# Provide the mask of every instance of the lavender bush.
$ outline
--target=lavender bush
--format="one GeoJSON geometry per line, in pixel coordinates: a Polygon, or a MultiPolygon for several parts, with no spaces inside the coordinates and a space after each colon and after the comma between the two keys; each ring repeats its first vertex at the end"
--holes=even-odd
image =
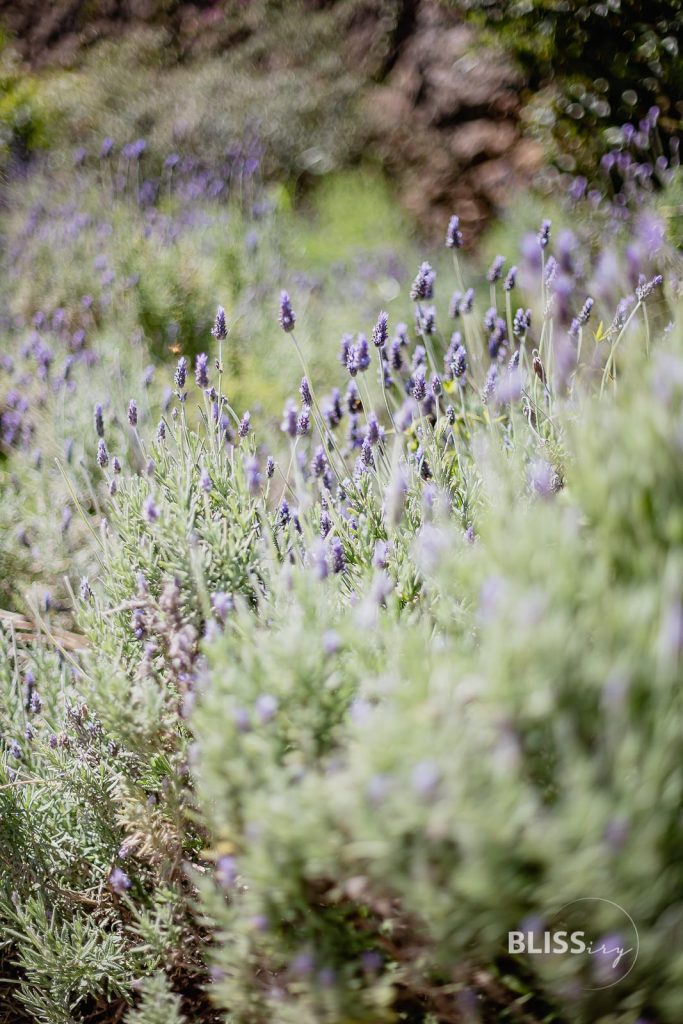
{"type": "MultiPolygon", "coordinates": [[[[365,333],[341,339],[337,385],[328,391],[311,372],[295,291],[269,298],[268,321],[300,366],[299,385],[276,432],[236,402],[230,368],[235,322],[220,308],[200,352],[177,352],[175,371],[161,370],[171,391],[157,419],[137,373],[79,406],[83,467],[62,466],[74,522],[86,551],[67,594],[80,632],[68,631],[54,607],[34,609],[55,653],[3,630],[0,793],[0,897],[9,1002],[15,1015],[56,1024],[109,1013],[140,1024],[161,1020],[506,1020],[675,1021],[681,996],[676,943],[681,779],[676,729],[681,643],[680,421],[683,380],[675,255],[662,243],[627,254],[587,249],[546,221],[523,245],[515,263],[499,257],[471,288],[464,275],[457,217],[446,231],[445,259],[419,265],[409,287],[410,323],[399,323],[378,308],[365,333]],[[558,905],[590,895],[613,898],[638,920],[639,961],[616,986],[596,992],[589,964],[577,958],[559,977],[547,963],[507,955],[506,933],[531,920],[550,920],[558,905]]],[[[3,429],[32,421],[18,394],[3,429]]],[[[596,910],[587,923],[598,936],[615,929],[610,915],[596,910]]],[[[34,340],[38,376],[53,364],[34,340]]],[[[26,448],[5,440],[11,459],[26,448]]]]}

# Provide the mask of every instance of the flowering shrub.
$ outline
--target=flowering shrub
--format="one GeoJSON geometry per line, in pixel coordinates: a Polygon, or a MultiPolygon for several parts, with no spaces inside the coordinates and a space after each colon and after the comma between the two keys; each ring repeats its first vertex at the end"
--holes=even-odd
{"type": "MultiPolygon", "coordinates": [[[[115,1011],[138,1024],[164,1019],[307,1020],[472,1019],[526,1009],[532,1019],[631,1020],[634,1013],[674,1024],[681,995],[675,943],[680,775],[676,723],[681,644],[680,426],[683,384],[679,325],[669,324],[677,281],[659,276],[655,248],[630,255],[631,294],[617,302],[622,260],[603,251],[596,262],[545,221],[512,267],[499,257],[475,290],[462,281],[459,222],[454,216],[446,235],[455,291],[425,262],[410,288],[415,323],[395,324],[381,312],[369,334],[342,338],[339,388],[321,393],[297,336],[303,318],[286,292],[280,298],[279,325],[301,366],[300,394],[285,407],[279,439],[257,434],[251,415],[226,398],[232,323],[220,307],[205,352],[178,357],[167,407],[155,427],[139,393],[83,417],[85,476],[70,488],[91,552],[74,601],[84,640],[43,619],[57,654],[3,633],[0,792],[0,904],[15,1012],[55,1024],[115,1011]],[[589,896],[613,898],[639,922],[639,960],[617,986],[601,991],[583,959],[558,978],[550,966],[507,954],[507,931],[552,918],[559,904],[589,896]]],[[[603,907],[587,923],[602,936],[616,927],[603,907]]],[[[17,402],[3,414],[3,430],[23,429],[17,402]]]]}

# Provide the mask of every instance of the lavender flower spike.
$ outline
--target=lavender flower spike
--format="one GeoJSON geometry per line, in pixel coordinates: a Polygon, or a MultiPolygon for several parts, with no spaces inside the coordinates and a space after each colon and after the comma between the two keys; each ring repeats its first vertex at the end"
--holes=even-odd
{"type": "Polygon", "coordinates": [[[293,331],[296,320],[296,316],[293,310],[289,296],[286,291],[282,291],[280,298],[279,321],[282,330],[286,333],[293,331]]]}
{"type": "Polygon", "coordinates": [[[182,355],[178,361],[174,377],[175,384],[180,392],[184,387],[186,382],[187,366],[187,359],[182,355]]]}
{"type": "Polygon", "coordinates": [[[109,461],[108,451],[104,439],[100,438],[98,444],[97,455],[96,457],[98,465],[102,468],[106,467],[109,461]]]}
{"type": "Polygon", "coordinates": [[[137,426],[138,420],[138,413],[137,404],[135,400],[131,399],[129,403],[128,412],[128,420],[129,424],[133,427],[137,426]]]}
{"type": "Polygon", "coordinates": [[[372,341],[377,348],[383,347],[386,343],[388,339],[388,314],[383,311],[378,314],[377,321],[373,329],[372,336],[372,341]]]}
{"type": "Polygon", "coordinates": [[[225,312],[224,308],[219,305],[217,309],[214,325],[211,331],[212,336],[220,341],[225,340],[227,336],[227,330],[225,312]]]}
{"type": "Polygon", "coordinates": [[[94,420],[96,432],[98,437],[101,438],[104,436],[104,426],[102,405],[98,403],[94,408],[94,420]]]}
{"type": "Polygon", "coordinates": [[[461,249],[463,245],[463,237],[460,229],[460,221],[458,216],[454,215],[450,219],[447,230],[445,243],[447,248],[461,249]]]}
{"type": "Polygon", "coordinates": [[[206,353],[201,353],[197,355],[195,363],[195,378],[197,386],[201,388],[207,388],[209,383],[208,378],[208,357],[206,353]]]}
{"type": "Polygon", "coordinates": [[[430,300],[433,298],[433,287],[436,274],[428,262],[423,262],[419,269],[410,291],[410,297],[413,301],[430,300]]]}

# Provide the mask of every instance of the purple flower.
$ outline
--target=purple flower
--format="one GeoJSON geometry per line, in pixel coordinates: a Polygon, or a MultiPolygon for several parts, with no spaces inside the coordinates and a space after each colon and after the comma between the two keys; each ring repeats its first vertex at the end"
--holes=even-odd
{"type": "Polygon", "coordinates": [[[272,479],[275,471],[275,464],[274,460],[272,456],[268,456],[266,463],[266,475],[268,479],[272,479]]]}
{"type": "Polygon", "coordinates": [[[195,379],[197,386],[204,388],[208,388],[208,355],[205,353],[201,353],[196,357],[195,366],[195,379]]]}
{"type": "Polygon", "coordinates": [[[517,266],[512,266],[509,270],[506,276],[504,283],[504,289],[507,293],[511,291],[515,288],[517,273],[517,266]]]}
{"type": "Polygon", "coordinates": [[[434,375],[431,382],[431,392],[434,397],[437,398],[441,395],[443,389],[441,380],[438,375],[434,375]]]}
{"type": "Polygon", "coordinates": [[[158,518],[158,511],[152,497],[148,496],[143,505],[143,512],[146,519],[150,524],[155,522],[158,518]]]}
{"type": "Polygon", "coordinates": [[[132,398],[129,403],[128,412],[128,420],[129,424],[133,427],[137,426],[138,420],[138,411],[136,401],[132,398]]]}
{"type": "Polygon", "coordinates": [[[537,236],[539,245],[543,250],[548,246],[550,238],[551,221],[546,219],[542,223],[537,236]]]}
{"type": "Polygon", "coordinates": [[[308,379],[305,375],[301,380],[299,390],[303,404],[310,407],[313,405],[313,400],[308,379]]]}
{"type": "Polygon", "coordinates": [[[580,325],[583,326],[588,322],[594,304],[594,300],[590,297],[587,297],[581,310],[577,318],[580,325]]]}
{"type": "Polygon", "coordinates": [[[282,432],[287,433],[289,437],[294,438],[297,434],[297,422],[298,418],[296,406],[290,399],[285,407],[281,427],[282,432]]]}
{"type": "Polygon", "coordinates": [[[109,459],[107,448],[104,439],[100,438],[98,445],[96,459],[98,464],[101,468],[105,468],[107,466],[109,459]]]}
{"type": "Polygon", "coordinates": [[[505,258],[500,255],[496,256],[487,273],[487,280],[491,283],[496,283],[500,278],[502,273],[502,269],[505,263],[505,258]]]}
{"type": "Polygon", "coordinates": [[[336,574],[343,572],[346,564],[343,547],[341,540],[335,536],[330,543],[330,556],[332,571],[336,574]]]}
{"type": "Polygon", "coordinates": [[[296,316],[293,310],[289,296],[286,291],[282,291],[280,297],[279,322],[282,329],[286,334],[293,331],[296,320],[296,316]]]}
{"type": "Polygon", "coordinates": [[[379,314],[375,325],[372,332],[372,340],[376,348],[380,348],[384,346],[388,339],[388,314],[382,310],[379,314]]]}
{"type": "Polygon", "coordinates": [[[94,408],[94,420],[96,433],[99,438],[103,438],[104,434],[104,426],[102,405],[98,403],[94,408]]]}
{"type": "Polygon", "coordinates": [[[91,600],[94,596],[92,589],[87,578],[88,577],[82,577],[80,583],[80,592],[82,600],[86,601],[91,600]]]}
{"type": "Polygon", "coordinates": [[[174,376],[174,381],[179,392],[185,387],[187,371],[187,361],[185,357],[181,356],[177,364],[174,376]]]}
{"type": "Polygon", "coordinates": [[[244,466],[245,470],[245,477],[248,489],[252,494],[256,493],[260,487],[262,478],[260,473],[258,459],[254,455],[245,460],[244,466]]]}
{"type": "Polygon", "coordinates": [[[278,709],[278,702],[276,697],[270,694],[262,694],[257,699],[255,703],[255,709],[258,717],[263,724],[266,724],[273,719],[278,709]]]}
{"type": "Polygon", "coordinates": [[[17,760],[21,760],[23,755],[21,747],[17,740],[13,739],[9,745],[9,752],[12,757],[17,760]]]}
{"type": "Polygon", "coordinates": [[[210,474],[206,469],[207,468],[202,468],[199,479],[200,487],[205,493],[209,493],[212,489],[213,486],[210,474]]]}
{"type": "Polygon", "coordinates": [[[303,405],[297,421],[297,434],[300,436],[307,436],[310,430],[310,410],[308,406],[303,405]]]}
{"type": "Polygon", "coordinates": [[[158,443],[163,443],[166,437],[166,427],[165,423],[162,419],[158,425],[157,429],[156,438],[158,443]]]}
{"type": "Polygon", "coordinates": [[[224,622],[228,616],[234,609],[234,601],[232,595],[226,593],[222,591],[218,591],[211,596],[211,602],[212,608],[216,617],[220,622],[224,622]]]}
{"type": "Polygon", "coordinates": [[[526,334],[530,327],[531,323],[531,309],[524,310],[520,307],[516,312],[513,319],[513,333],[516,338],[526,334]]]}
{"type": "Polygon", "coordinates": [[[431,266],[428,262],[423,262],[420,267],[410,290],[410,298],[414,301],[429,300],[433,298],[433,288],[436,275],[431,266]]]}
{"type": "Polygon", "coordinates": [[[113,891],[118,895],[123,895],[126,891],[130,889],[132,884],[127,874],[120,867],[115,867],[111,872],[109,876],[109,883],[113,891]]]}
{"type": "Polygon", "coordinates": [[[227,336],[227,330],[225,312],[224,308],[219,305],[217,309],[214,325],[210,333],[218,340],[225,340],[227,336]]]}
{"type": "Polygon", "coordinates": [[[427,386],[424,373],[422,372],[415,375],[412,387],[412,396],[418,403],[425,400],[427,393],[427,386]]]}
{"type": "Polygon", "coordinates": [[[246,411],[243,416],[240,422],[238,430],[238,434],[241,439],[245,438],[249,432],[250,428],[250,412],[246,411]]]}
{"type": "Polygon", "coordinates": [[[114,140],[110,137],[105,137],[102,142],[100,149],[100,158],[104,159],[108,158],[111,154],[114,146],[114,140]]]}
{"type": "Polygon", "coordinates": [[[460,221],[458,215],[454,215],[450,218],[447,230],[445,244],[447,248],[453,248],[458,249],[462,248],[463,242],[463,237],[460,229],[460,221]]]}
{"type": "Polygon", "coordinates": [[[235,857],[228,855],[224,855],[219,858],[216,863],[216,876],[219,883],[223,888],[228,889],[233,887],[237,878],[237,867],[235,857]]]}

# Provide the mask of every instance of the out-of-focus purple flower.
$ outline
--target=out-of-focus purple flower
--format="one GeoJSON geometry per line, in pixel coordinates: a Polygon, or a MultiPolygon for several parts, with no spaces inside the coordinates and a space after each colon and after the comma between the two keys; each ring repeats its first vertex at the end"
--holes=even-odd
{"type": "Polygon", "coordinates": [[[217,591],[211,597],[211,603],[213,611],[217,619],[221,622],[225,622],[228,616],[234,609],[234,599],[231,595],[222,591],[217,591]]]}
{"type": "Polygon", "coordinates": [[[293,331],[296,321],[296,316],[293,310],[289,296],[286,291],[282,291],[280,296],[279,321],[282,330],[287,333],[293,331]]]}
{"type": "Polygon", "coordinates": [[[99,438],[104,438],[104,425],[102,404],[97,403],[94,408],[94,421],[96,433],[99,438]]]}
{"type": "Polygon", "coordinates": [[[502,270],[505,263],[505,256],[497,255],[493,261],[487,273],[487,280],[491,283],[496,283],[500,278],[502,274],[502,270]]]}
{"type": "Polygon", "coordinates": [[[129,424],[133,427],[137,426],[138,420],[138,413],[137,404],[135,400],[131,399],[129,403],[128,410],[128,420],[129,424]]]}
{"type": "Polygon", "coordinates": [[[21,747],[17,740],[14,739],[10,741],[9,748],[9,752],[12,757],[17,760],[21,760],[23,756],[21,747]]]}
{"type": "Polygon", "coordinates": [[[123,895],[126,891],[130,889],[132,884],[127,874],[120,867],[115,867],[111,872],[109,876],[109,884],[113,891],[118,895],[123,895]]]}
{"type": "Polygon", "coordinates": [[[336,575],[344,571],[346,563],[343,547],[341,540],[335,536],[330,543],[330,557],[332,570],[336,575]]]}
{"type": "Polygon", "coordinates": [[[531,309],[524,310],[520,307],[516,312],[513,319],[513,333],[515,337],[520,337],[526,334],[530,327],[531,323],[531,309]]]}
{"type": "Polygon", "coordinates": [[[201,353],[197,355],[195,363],[195,380],[197,385],[202,388],[207,388],[209,383],[208,376],[208,355],[205,353],[201,353]]]}
{"type": "Polygon", "coordinates": [[[289,437],[293,438],[297,436],[297,424],[298,416],[296,406],[290,399],[286,405],[283,414],[283,419],[281,425],[282,432],[287,433],[289,437]]]}
{"type": "Polygon", "coordinates": [[[200,472],[199,481],[200,487],[205,493],[209,493],[213,487],[211,476],[205,467],[203,467],[200,472]]]}
{"type": "Polygon", "coordinates": [[[463,237],[460,228],[460,219],[456,214],[450,218],[446,234],[446,247],[458,249],[462,248],[463,242],[463,237]]]}
{"type": "Polygon", "coordinates": [[[237,879],[237,864],[235,858],[229,855],[223,855],[216,861],[216,878],[222,888],[227,889],[233,888],[237,879]]]}
{"type": "Polygon", "coordinates": [[[551,221],[546,219],[542,223],[537,236],[539,245],[543,250],[548,246],[550,239],[550,234],[552,223],[551,221]]]}
{"type": "Polygon", "coordinates": [[[517,273],[517,267],[513,265],[508,271],[504,283],[504,289],[507,293],[511,291],[515,288],[517,273]]]}
{"type": "Polygon", "coordinates": [[[276,714],[278,709],[278,700],[273,694],[262,694],[257,699],[255,703],[255,711],[260,721],[265,725],[272,720],[276,714]]]}
{"type": "Polygon", "coordinates": [[[257,493],[260,487],[262,479],[259,467],[258,459],[253,456],[249,456],[245,461],[244,465],[246,482],[248,490],[253,494],[257,493]]]}
{"type": "Polygon", "coordinates": [[[109,458],[106,444],[103,438],[99,439],[96,458],[98,464],[101,468],[105,468],[109,462],[109,458]]]}
{"type": "Polygon", "coordinates": [[[114,146],[114,142],[113,138],[109,137],[105,137],[102,141],[99,154],[101,159],[107,159],[111,154],[114,146]]]}
{"type": "Polygon", "coordinates": [[[158,510],[151,495],[148,496],[143,505],[143,513],[146,519],[150,524],[155,522],[158,518],[158,510]]]}

